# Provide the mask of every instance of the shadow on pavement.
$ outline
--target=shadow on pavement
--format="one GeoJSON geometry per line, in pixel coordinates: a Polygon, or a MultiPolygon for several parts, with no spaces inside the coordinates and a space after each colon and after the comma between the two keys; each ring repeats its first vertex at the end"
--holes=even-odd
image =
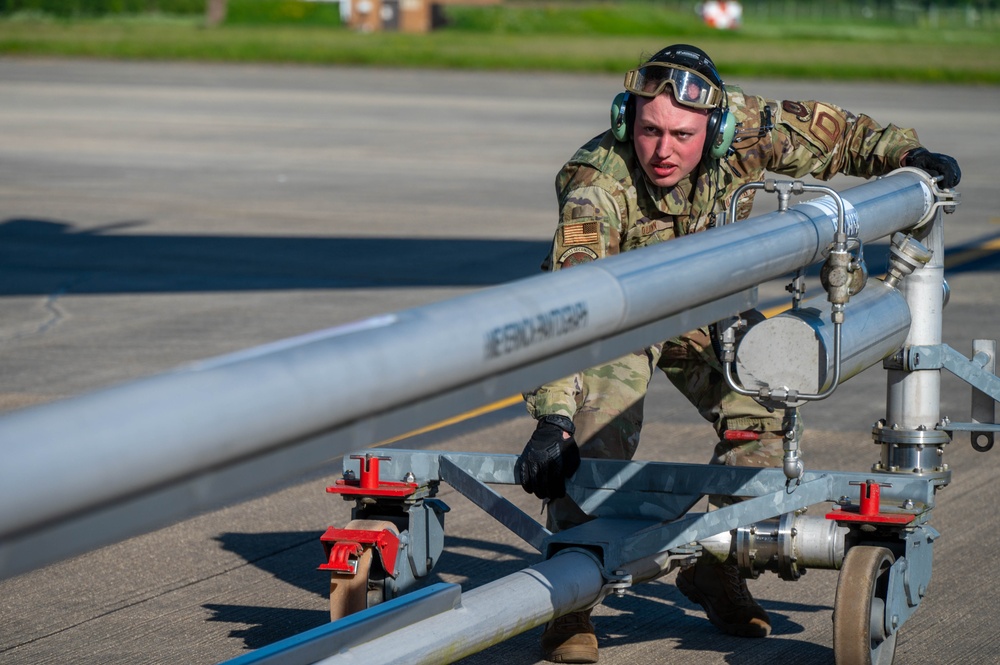
{"type": "Polygon", "coordinates": [[[60,293],[90,294],[101,293],[194,292],[288,289],[328,289],[489,286],[537,274],[549,243],[523,240],[402,237],[322,237],[157,235],[126,232],[144,226],[142,221],[123,222],[95,229],[81,230],[69,223],[51,220],[16,218],[0,221],[0,296],[60,293]]]}
{"type": "Polygon", "coordinates": [[[224,550],[237,554],[248,563],[277,579],[325,598],[329,592],[329,575],[317,569],[324,561],[324,551],[320,541],[321,531],[300,532],[224,533],[216,538],[224,550]]]}
{"type": "Polygon", "coordinates": [[[323,624],[329,622],[329,612],[325,610],[278,609],[270,607],[261,607],[240,605],[206,604],[204,608],[213,614],[208,620],[212,622],[247,624],[244,628],[230,630],[229,637],[243,640],[246,650],[254,650],[296,635],[323,624]]]}

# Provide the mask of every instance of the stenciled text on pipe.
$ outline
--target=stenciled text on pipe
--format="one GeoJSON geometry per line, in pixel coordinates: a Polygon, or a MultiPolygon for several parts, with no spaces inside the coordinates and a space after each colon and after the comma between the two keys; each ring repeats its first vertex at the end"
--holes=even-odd
{"type": "Polygon", "coordinates": [[[579,302],[538,314],[533,318],[525,318],[502,325],[487,331],[485,338],[485,359],[491,359],[500,357],[527,348],[535,344],[568,334],[585,327],[588,317],[588,308],[584,301],[579,302]]]}

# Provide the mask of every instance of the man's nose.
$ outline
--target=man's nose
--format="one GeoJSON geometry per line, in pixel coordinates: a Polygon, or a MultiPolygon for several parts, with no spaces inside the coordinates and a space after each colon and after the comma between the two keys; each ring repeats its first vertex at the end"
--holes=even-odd
{"type": "Polygon", "coordinates": [[[672,142],[670,137],[665,135],[660,137],[656,145],[656,152],[657,156],[662,157],[671,154],[672,150],[672,142]]]}

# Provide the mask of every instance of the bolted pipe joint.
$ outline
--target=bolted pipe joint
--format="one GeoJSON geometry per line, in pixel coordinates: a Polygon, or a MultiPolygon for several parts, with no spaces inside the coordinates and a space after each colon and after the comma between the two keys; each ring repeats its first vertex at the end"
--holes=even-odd
{"type": "Polygon", "coordinates": [[[880,460],[873,467],[873,471],[888,473],[901,473],[922,476],[948,474],[948,465],[943,462],[945,446],[951,442],[951,438],[946,430],[921,426],[915,429],[910,429],[887,423],[885,419],[880,419],[874,426],[872,432],[873,442],[881,447],[880,460]]]}
{"type": "Polygon", "coordinates": [[[821,516],[810,516],[799,513],[787,513],[778,517],[765,520],[699,541],[706,553],[722,560],[734,554],[742,576],[751,579],[757,579],[763,571],[770,571],[789,581],[798,580],[809,568],[822,569],[840,569],[845,553],[845,539],[849,529],[821,516]]]}

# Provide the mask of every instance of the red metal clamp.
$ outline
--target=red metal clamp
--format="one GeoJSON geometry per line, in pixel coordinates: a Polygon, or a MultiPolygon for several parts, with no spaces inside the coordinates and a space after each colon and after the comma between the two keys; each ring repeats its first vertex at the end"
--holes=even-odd
{"type": "Polygon", "coordinates": [[[397,574],[396,566],[400,542],[398,535],[389,529],[377,531],[329,528],[320,538],[326,552],[327,563],[319,566],[319,570],[326,570],[347,574],[355,574],[357,570],[357,560],[366,545],[376,548],[381,559],[383,567],[388,574],[395,578],[397,574]]]}
{"type": "Polygon", "coordinates": [[[358,560],[364,549],[360,543],[351,541],[338,542],[333,543],[328,547],[324,544],[327,554],[328,563],[321,565],[318,569],[348,574],[356,574],[357,570],[358,560]]]}

